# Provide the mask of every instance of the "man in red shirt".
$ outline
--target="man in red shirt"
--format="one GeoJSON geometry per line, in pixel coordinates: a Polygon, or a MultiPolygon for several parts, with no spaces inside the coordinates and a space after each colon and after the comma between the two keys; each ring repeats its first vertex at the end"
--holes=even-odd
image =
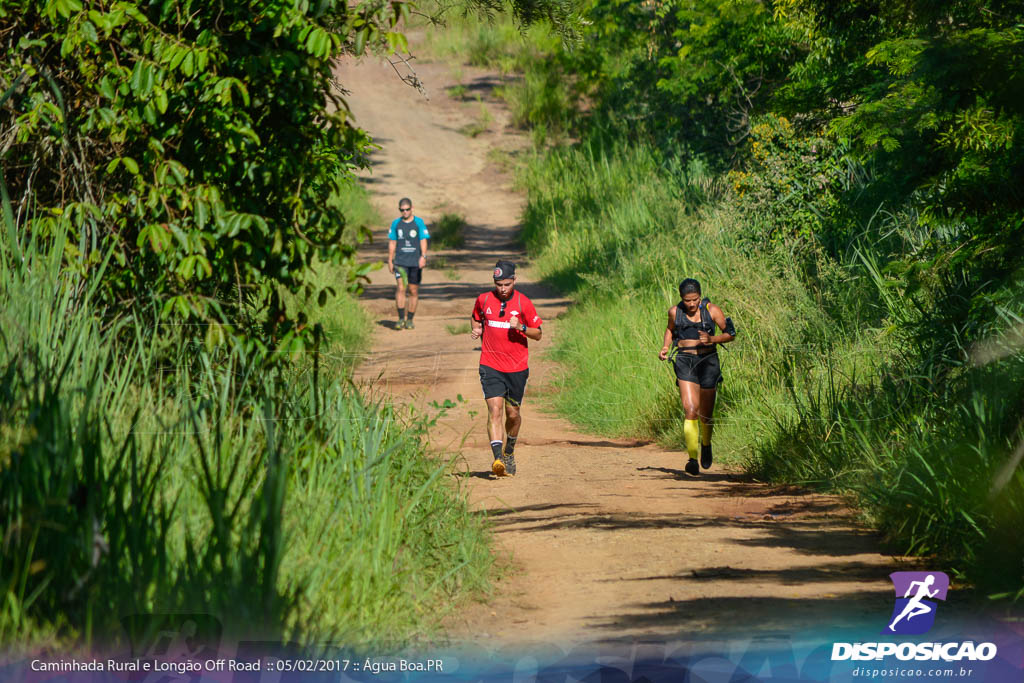
{"type": "Polygon", "coordinates": [[[516,474],[514,450],[521,423],[520,409],[529,373],[527,339],[540,340],[542,335],[542,322],[533,304],[525,295],[515,291],[515,264],[509,261],[499,260],[493,271],[495,289],[480,295],[475,302],[471,322],[471,336],[474,340],[483,337],[479,371],[484,395],[488,408],[488,430],[493,456],[492,472],[497,476],[516,474]],[[503,434],[507,435],[503,453],[503,434]],[[504,409],[504,430],[501,422],[504,409]]]}

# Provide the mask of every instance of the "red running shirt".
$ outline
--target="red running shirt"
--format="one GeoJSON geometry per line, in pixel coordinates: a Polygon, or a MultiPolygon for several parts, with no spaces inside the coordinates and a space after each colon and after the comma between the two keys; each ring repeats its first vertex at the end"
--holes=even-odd
{"type": "Polygon", "coordinates": [[[518,315],[519,324],[525,324],[530,328],[539,328],[543,322],[537,313],[533,303],[524,295],[514,290],[510,299],[506,302],[504,315],[500,315],[502,303],[493,290],[480,295],[476,300],[472,315],[473,319],[484,324],[480,364],[501,372],[519,372],[528,368],[528,353],[527,338],[523,332],[518,329],[512,329],[508,322],[514,312],[518,315]]]}

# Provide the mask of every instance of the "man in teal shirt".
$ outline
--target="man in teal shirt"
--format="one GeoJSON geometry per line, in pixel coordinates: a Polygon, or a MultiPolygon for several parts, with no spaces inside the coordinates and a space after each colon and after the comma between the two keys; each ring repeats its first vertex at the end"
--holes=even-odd
{"type": "Polygon", "coordinates": [[[413,318],[418,304],[418,291],[426,261],[429,234],[426,225],[422,219],[413,215],[411,198],[402,198],[399,202],[400,217],[395,219],[391,224],[388,236],[388,269],[396,277],[396,305],[398,313],[397,329],[414,329],[413,318]],[[408,307],[406,310],[406,289],[408,289],[408,307]]]}

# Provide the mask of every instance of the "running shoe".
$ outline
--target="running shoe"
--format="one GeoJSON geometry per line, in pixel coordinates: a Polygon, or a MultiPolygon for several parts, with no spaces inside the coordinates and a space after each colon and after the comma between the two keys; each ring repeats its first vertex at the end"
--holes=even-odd
{"type": "Polygon", "coordinates": [[[408,329],[414,329],[414,325],[412,320],[407,320],[405,324],[405,328],[408,329]]]}
{"type": "Polygon", "coordinates": [[[492,473],[497,477],[501,477],[505,475],[506,471],[505,469],[504,456],[494,460],[492,464],[492,473]]]}
{"type": "Polygon", "coordinates": [[[698,463],[696,459],[690,458],[685,466],[685,470],[688,474],[695,475],[699,475],[699,467],[698,463]]]}
{"type": "Polygon", "coordinates": [[[403,319],[399,319],[401,320],[398,320],[395,326],[396,331],[397,330],[402,330],[406,328],[406,321],[403,319]]]}
{"type": "Polygon", "coordinates": [[[701,445],[700,467],[705,470],[710,468],[713,463],[712,448],[711,444],[701,445]]]}
{"type": "Polygon", "coordinates": [[[512,476],[516,475],[516,466],[514,454],[510,453],[504,453],[501,457],[504,467],[505,473],[512,476]]]}

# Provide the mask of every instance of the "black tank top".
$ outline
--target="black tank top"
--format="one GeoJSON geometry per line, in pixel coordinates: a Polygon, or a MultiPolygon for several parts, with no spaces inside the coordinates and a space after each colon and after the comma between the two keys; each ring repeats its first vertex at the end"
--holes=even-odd
{"type": "Polygon", "coordinates": [[[675,325],[673,331],[673,342],[677,345],[679,340],[687,339],[698,340],[700,331],[704,331],[709,335],[715,335],[716,326],[708,310],[709,299],[705,298],[701,302],[698,309],[701,319],[697,322],[690,321],[686,316],[684,304],[681,300],[676,306],[675,325]]]}

